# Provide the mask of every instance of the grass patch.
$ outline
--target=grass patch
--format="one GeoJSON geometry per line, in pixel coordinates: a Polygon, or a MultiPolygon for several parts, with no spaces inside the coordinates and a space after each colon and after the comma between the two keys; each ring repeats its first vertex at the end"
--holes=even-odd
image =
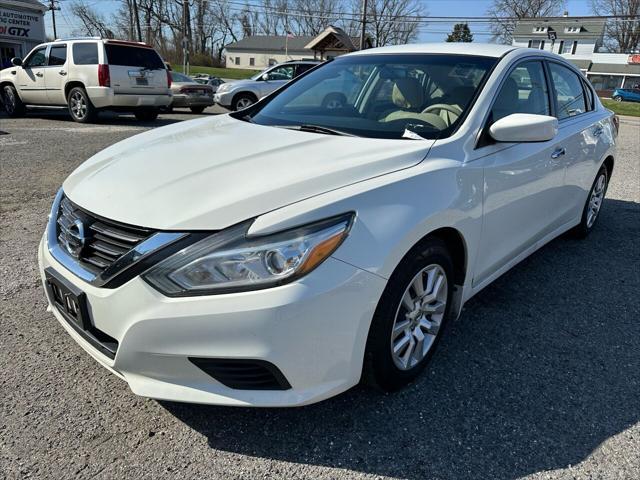
{"type": "MultiPolygon", "coordinates": [[[[234,69],[199,66],[191,66],[189,71],[191,75],[198,73],[204,73],[222,78],[233,79],[245,79],[254,75],[259,70],[234,69]]],[[[182,65],[172,65],[172,68],[176,71],[182,73],[182,65]]]]}
{"type": "Polygon", "coordinates": [[[617,102],[612,100],[606,99],[601,99],[604,106],[619,115],[624,115],[631,116],[640,117],[640,103],[634,102],[625,102],[627,101],[617,102]]]}

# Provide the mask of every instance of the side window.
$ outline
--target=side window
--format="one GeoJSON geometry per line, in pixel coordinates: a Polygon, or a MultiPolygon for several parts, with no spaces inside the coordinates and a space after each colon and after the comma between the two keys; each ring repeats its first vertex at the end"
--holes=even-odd
{"type": "Polygon", "coordinates": [[[77,43],[73,45],[72,51],[73,57],[73,61],[75,65],[94,65],[98,64],[98,49],[96,43],[77,43]]]}
{"type": "Polygon", "coordinates": [[[512,114],[517,113],[524,113],[546,115],[550,115],[549,96],[542,63],[538,61],[530,61],[519,65],[513,70],[503,85],[494,102],[491,112],[491,123],[512,114]]]}
{"type": "Polygon", "coordinates": [[[46,61],[46,57],[45,55],[47,46],[45,46],[37,49],[27,58],[23,64],[23,68],[27,68],[40,67],[45,65],[46,61]]]}
{"type": "Polygon", "coordinates": [[[285,66],[278,67],[272,70],[268,74],[269,80],[291,80],[294,75],[294,65],[287,65],[285,66]]]}
{"type": "Polygon", "coordinates": [[[51,66],[61,66],[66,63],[67,55],[67,45],[61,45],[59,46],[52,46],[49,54],[49,58],[48,65],[51,66]]]}
{"type": "Polygon", "coordinates": [[[584,91],[579,76],[569,69],[561,65],[550,61],[549,66],[555,91],[555,98],[557,109],[557,116],[559,120],[578,115],[587,111],[584,91]]]}
{"type": "Polygon", "coordinates": [[[587,111],[593,111],[595,107],[595,104],[592,91],[589,87],[586,80],[582,80],[582,86],[584,91],[586,103],[586,107],[587,111]]]}

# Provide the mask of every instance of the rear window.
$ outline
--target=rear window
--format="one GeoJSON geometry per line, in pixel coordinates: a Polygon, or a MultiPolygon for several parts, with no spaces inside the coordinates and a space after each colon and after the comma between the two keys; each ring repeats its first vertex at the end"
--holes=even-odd
{"type": "Polygon", "coordinates": [[[75,43],[72,49],[74,64],[79,65],[93,65],[98,64],[98,52],[97,43],[75,43]]]}
{"type": "Polygon", "coordinates": [[[153,49],[140,47],[119,45],[110,44],[106,44],[105,49],[108,63],[111,65],[126,66],[133,66],[151,69],[165,69],[165,65],[159,55],[153,49]]]}

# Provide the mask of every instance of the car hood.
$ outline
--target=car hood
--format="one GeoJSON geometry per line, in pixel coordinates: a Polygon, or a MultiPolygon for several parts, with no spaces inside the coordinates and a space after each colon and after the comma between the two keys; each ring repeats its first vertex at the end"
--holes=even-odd
{"type": "Polygon", "coordinates": [[[75,170],[62,185],[66,195],[79,206],[97,215],[128,224],[164,230],[216,230],[325,192],[414,165],[422,161],[434,142],[430,140],[388,140],[318,134],[252,124],[224,115],[183,122],[149,131],[122,141],[98,153],[75,170]]]}
{"type": "Polygon", "coordinates": [[[229,90],[248,85],[253,86],[256,84],[256,80],[247,79],[243,79],[245,80],[239,80],[225,81],[224,85],[225,84],[228,85],[229,90]]]}

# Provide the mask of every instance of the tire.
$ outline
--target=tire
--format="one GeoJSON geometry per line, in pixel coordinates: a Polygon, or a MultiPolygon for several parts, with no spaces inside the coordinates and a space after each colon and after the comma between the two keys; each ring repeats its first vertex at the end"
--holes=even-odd
{"type": "Polygon", "coordinates": [[[70,91],[67,97],[67,102],[70,114],[73,120],[79,123],[90,123],[96,120],[98,112],[91,102],[84,88],[80,87],[73,87],[70,91]]]}
{"type": "Polygon", "coordinates": [[[232,102],[231,106],[233,111],[241,110],[247,108],[257,102],[256,98],[253,94],[247,93],[242,93],[235,96],[232,102]]]}
{"type": "Polygon", "coordinates": [[[199,107],[190,107],[191,112],[195,114],[200,114],[204,111],[206,107],[202,106],[197,106],[199,107]]]}
{"type": "Polygon", "coordinates": [[[617,102],[622,102],[622,100],[623,100],[621,96],[615,96],[614,95],[613,100],[617,102]]]}
{"type": "Polygon", "coordinates": [[[2,90],[2,98],[5,110],[8,116],[14,118],[20,117],[25,115],[26,111],[26,107],[20,98],[18,94],[16,89],[11,85],[5,85],[2,90]]]}
{"type": "Polygon", "coordinates": [[[139,109],[134,112],[136,119],[142,121],[153,121],[157,119],[160,110],[153,108],[142,108],[144,109],[139,109]]]}
{"type": "Polygon", "coordinates": [[[578,238],[584,238],[588,236],[594,228],[598,221],[608,186],[609,177],[607,168],[603,165],[598,172],[590,190],[584,207],[580,223],[572,229],[572,234],[578,238]]]}
{"type": "Polygon", "coordinates": [[[427,365],[434,352],[442,333],[451,308],[453,287],[453,265],[451,257],[444,243],[437,238],[427,238],[407,254],[393,273],[378,303],[371,325],[366,345],[363,375],[364,383],[376,386],[385,391],[396,391],[415,379],[427,365]],[[408,293],[412,300],[419,298],[414,286],[419,277],[422,281],[424,294],[422,305],[409,312],[403,300],[408,293]],[[423,336],[422,350],[419,349],[419,330],[423,336]],[[413,343],[413,354],[407,352],[413,343]],[[402,364],[404,357],[408,357],[406,364],[402,364]],[[433,301],[428,298],[434,295],[434,290],[436,295],[433,301]],[[436,291],[440,276],[440,288],[436,291]],[[391,353],[396,347],[398,354],[391,353]],[[404,341],[406,348],[400,348],[404,341]],[[429,280],[433,272],[433,280],[429,280]]]}
{"type": "Polygon", "coordinates": [[[321,103],[321,107],[327,109],[336,109],[344,107],[347,103],[347,100],[344,94],[340,93],[328,93],[323,99],[321,103]]]}

